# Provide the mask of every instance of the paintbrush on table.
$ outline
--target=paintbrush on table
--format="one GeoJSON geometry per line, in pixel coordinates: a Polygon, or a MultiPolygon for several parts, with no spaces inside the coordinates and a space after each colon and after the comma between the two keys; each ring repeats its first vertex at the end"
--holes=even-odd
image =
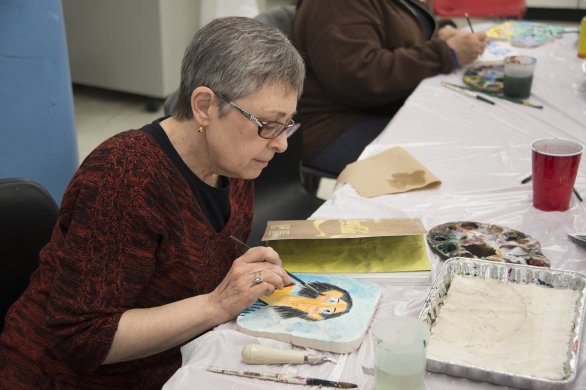
{"type": "Polygon", "coordinates": [[[283,374],[268,372],[256,372],[237,370],[217,368],[215,367],[208,367],[207,370],[214,373],[238,376],[278,382],[282,383],[303,385],[324,387],[347,388],[357,388],[356,384],[345,382],[332,381],[323,379],[303,377],[298,375],[294,376],[283,374]]]}
{"type": "MultiPolygon", "coordinates": [[[[574,186],[573,191],[573,192],[577,199],[581,202],[583,201],[583,199],[574,186]]],[[[532,180],[532,175],[529,176],[525,178],[521,181],[521,184],[525,184],[532,180]]]]}
{"type": "Polygon", "coordinates": [[[447,82],[442,82],[442,84],[452,86],[464,90],[478,92],[486,95],[505,100],[515,103],[530,107],[539,109],[543,109],[543,106],[533,104],[521,99],[513,98],[500,94],[490,93],[490,92],[478,90],[473,88],[455,84],[447,82]]]}
{"type": "Polygon", "coordinates": [[[487,98],[486,98],[479,94],[468,90],[458,88],[448,83],[444,82],[440,83],[445,87],[451,90],[455,91],[464,95],[484,102],[492,105],[496,104],[491,100],[487,98]]]}
{"type": "MultiPolygon", "coordinates": [[[[305,287],[313,291],[319,295],[324,295],[318,291],[313,287],[302,280],[296,276],[284,269],[287,274],[292,278],[301,284],[305,287]]],[[[233,236],[229,237],[235,242],[239,244],[247,249],[250,249],[250,246],[249,246],[245,243],[237,238],[233,236]]]]}

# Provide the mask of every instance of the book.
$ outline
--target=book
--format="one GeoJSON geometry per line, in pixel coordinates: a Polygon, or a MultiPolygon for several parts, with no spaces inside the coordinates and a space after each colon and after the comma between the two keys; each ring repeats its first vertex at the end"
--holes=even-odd
{"type": "Polygon", "coordinates": [[[240,331],[253,336],[269,338],[305,347],[337,353],[350,353],[359,347],[370,325],[381,295],[381,288],[374,283],[363,280],[359,280],[337,275],[297,274],[308,285],[317,290],[321,295],[300,284],[289,286],[281,290],[277,290],[270,296],[264,297],[251,307],[245,310],[237,317],[236,322],[240,331]]]}
{"type": "Polygon", "coordinates": [[[308,273],[319,273],[337,275],[366,280],[385,285],[427,285],[431,283],[431,264],[425,237],[425,230],[419,219],[357,219],[349,220],[269,221],[263,239],[279,253],[285,268],[291,272],[308,273]]]}

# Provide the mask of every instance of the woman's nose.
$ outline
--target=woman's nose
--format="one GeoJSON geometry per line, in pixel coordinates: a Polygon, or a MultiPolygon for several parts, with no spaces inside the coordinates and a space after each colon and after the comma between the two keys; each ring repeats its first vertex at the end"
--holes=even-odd
{"type": "Polygon", "coordinates": [[[287,149],[288,145],[287,136],[287,132],[285,131],[278,136],[278,137],[271,139],[269,144],[272,149],[274,149],[275,152],[280,153],[284,152],[287,149]]]}

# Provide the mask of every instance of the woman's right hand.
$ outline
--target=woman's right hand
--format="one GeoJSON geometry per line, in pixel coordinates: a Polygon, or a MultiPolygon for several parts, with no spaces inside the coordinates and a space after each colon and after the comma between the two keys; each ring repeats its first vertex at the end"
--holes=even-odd
{"type": "Polygon", "coordinates": [[[487,41],[487,35],[483,32],[479,32],[473,33],[461,31],[456,34],[452,35],[446,42],[456,53],[460,65],[463,66],[472,63],[484,51],[487,41]]]}
{"type": "Polygon", "coordinates": [[[222,281],[210,295],[211,300],[219,319],[223,322],[230,320],[237,316],[241,311],[255,303],[259,297],[271,294],[275,290],[291,284],[292,280],[281,266],[281,261],[276,251],[269,247],[254,247],[247,251],[233,262],[232,266],[222,281]],[[263,280],[259,283],[255,282],[256,275],[260,275],[263,280]]]}
{"type": "Polygon", "coordinates": [[[157,307],[131,309],[124,312],[121,318],[109,352],[102,364],[110,364],[150,356],[180,344],[224,322],[231,320],[252,304],[260,297],[292,283],[291,279],[282,268],[279,256],[271,247],[254,247],[234,261],[231,268],[220,284],[209,294],[198,295],[157,307]],[[262,277],[261,283],[255,283],[255,275],[258,271],[262,277]]]}

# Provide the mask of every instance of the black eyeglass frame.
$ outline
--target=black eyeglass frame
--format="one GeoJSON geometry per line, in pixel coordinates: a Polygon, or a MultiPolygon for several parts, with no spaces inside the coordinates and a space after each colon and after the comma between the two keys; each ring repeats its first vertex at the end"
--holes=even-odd
{"type": "Polygon", "coordinates": [[[273,139],[279,137],[283,132],[287,131],[287,139],[297,131],[301,124],[294,122],[292,118],[288,124],[272,121],[262,121],[255,117],[254,115],[243,108],[223,95],[215,92],[216,96],[224,101],[239,112],[258,127],[258,134],[261,138],[268,139],[273,139]],[[275,129],[270,129],[267,125],[280,125],[275,129]],[[271,135],[263,135],[263,128],[265,132],[269,131],[271,135]]]}

